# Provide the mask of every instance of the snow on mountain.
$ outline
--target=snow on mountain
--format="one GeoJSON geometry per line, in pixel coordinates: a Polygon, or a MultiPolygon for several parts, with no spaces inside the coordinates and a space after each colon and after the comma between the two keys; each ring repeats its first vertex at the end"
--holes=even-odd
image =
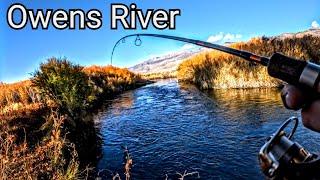
{"type": "Polygon", "coordinates": [[[284,33],[280,35],[274,37],[277,38],[283,39],[288,38],[301,38],[301,37],[309,35],[314,36],[320,37],[320,28],[311,28],[311,29],[304,31],[296,33],[284,33]]]}
{"type": "Polygon", "coordinates": [[[172,72],[176,71],[177,68],[180,63],[184,60],[201,51],[201,49],[190,49],[186,50],[180,51],[169,53],[163,56],[159,56],[157,57],[151,58],[141,63],[129,68],[129,70],[133,71],[133,72],[142,74],[159,73],[172,72]]]}

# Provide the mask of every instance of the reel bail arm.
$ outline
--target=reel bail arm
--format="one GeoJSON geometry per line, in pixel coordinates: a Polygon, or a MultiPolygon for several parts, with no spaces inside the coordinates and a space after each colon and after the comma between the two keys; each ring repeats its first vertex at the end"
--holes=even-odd
{"type": "Polygon", "coordinates": [[[312,154],[296,142],[292,142],[292,138],[297,128],[298,124],[298,120],[295,116],[285,121],[280,127],[267,141],[262,147],[259,152],[259,158],[260,166],[264,174],[270,178],[288,178],[290,179],[299,177],[300,178],[320,178],[320,160],[318,156],[314,154],[312,154]],[[289,135],[286,135],[285,129],[293,122],[293,127],[289,135]]]}

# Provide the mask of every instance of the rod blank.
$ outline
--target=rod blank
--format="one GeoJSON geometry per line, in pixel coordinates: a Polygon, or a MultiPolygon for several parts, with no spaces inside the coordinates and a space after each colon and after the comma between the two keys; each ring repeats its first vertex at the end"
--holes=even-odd
{"type": "Polygon", "coordinates": [[[249,61],[254,62],[267,66],[269,59],[265,57],[259,56],[246,51],[239,50],[224,46],[207,42],[203,41],[186,38],[174,36],[165,35],[157,34],[152,34],[142,33],[138,34],[133,34],[125,36],[118,40],[114,46],[112,51],[111,58],[111,65],[115,49],[117,47],[120,42],[129,37],[133,37],[135,36],[140,41],[139,45],[141,45],[141,41],[140,37],[143,36],[154,37],[168,39],[184,42],[192,44],[199,46],[217,50],[230,54],[240,57],[249,61]]]}

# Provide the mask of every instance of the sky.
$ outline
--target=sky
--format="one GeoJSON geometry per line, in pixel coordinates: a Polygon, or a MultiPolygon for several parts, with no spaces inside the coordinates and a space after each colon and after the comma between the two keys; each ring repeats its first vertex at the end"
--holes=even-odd
{"type": "MultiPolygon", "coordinates": [[[[64,1],[50,0],[27,0],[23,1],[1,0],[0,5],[0,81],[9,83],[29,78],[34,71],[38,68],[40,63],[51,57],[66,58],[75,63],[86,66],[91,65],[109,65],[111,52],[115,42],[123,36],[134,33],[156,33],[186,37],[217,43],[241,41],[245,41],[253,37],[265,35],[270,36],[288,32],[297,32],[306,30],[312,27],[319,27],[320,19],[320,0],[270,0],[266,1],[250,0],[237,1],[233,0],[199,0],[195,1],[171,0],[130,0],[68,0],[64,1]],[[103,26],[97,30],[67,30],[58,30],[50,26],[48,30],[32,30],[29,22],[23,30],[13,30],[7,23],[7,10],[13,3],[21,3],[29,9],[66,9],[82,9],[87,12],[91,9],[99,9],[103,16],[103,26]],[[148,9],[181,9],[181,16],[176,16],[176,30],[158,30],[150,26],[147,30],[143,30],[139,27],[135,30],[126,30],[120,27],[116,30],[111,30],[110,25],[110,3],[122,3],[128,5],[134,3],[144,12],[148,9]]],[[[113,60],[113,65],[123,67],[129,67],[149,58],[176,51],[185,50],[193,47],[188,44],[167,40],[142,37],[142,46],[136,47],[134,43],[134,38],[127,39],[125,43],[120,44],[116,49],[113,60]]]]}

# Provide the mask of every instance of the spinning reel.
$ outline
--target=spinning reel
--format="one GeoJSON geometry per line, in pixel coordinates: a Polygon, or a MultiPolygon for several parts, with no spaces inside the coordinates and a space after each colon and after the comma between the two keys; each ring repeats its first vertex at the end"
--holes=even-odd
{"type": "Polygon", "coordinates": [[[311,153],[299,144],[291,140],[297,128],[298,124],[298,120],[295,116],[285,121],[280,127],[267,141],[260,150],[259,155],[259,160],[261,168],[264,174],[271,179],[295,179],[299,178],[308,179],[320,179],[320,158],[318,155],[311,153]],[[284,131],[290,123],[293,123],[293,127],[289,135],[284,131]]]}

